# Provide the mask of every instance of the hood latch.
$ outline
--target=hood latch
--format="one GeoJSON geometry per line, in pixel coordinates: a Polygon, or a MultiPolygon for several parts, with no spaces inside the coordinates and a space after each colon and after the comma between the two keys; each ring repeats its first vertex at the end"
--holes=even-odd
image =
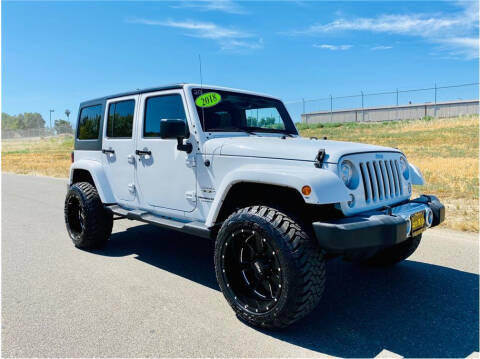
{"type": "Polygon", "coordinates": [[[322,167],[322,165],[325,155],[325,149],[321,149],[319,150],[314,163],[315,167],[320,168],[322,167]]]}

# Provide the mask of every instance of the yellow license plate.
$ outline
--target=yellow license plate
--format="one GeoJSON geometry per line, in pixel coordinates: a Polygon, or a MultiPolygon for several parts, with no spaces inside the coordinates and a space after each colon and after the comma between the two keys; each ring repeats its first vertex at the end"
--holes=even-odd
{"type": "Polygon", "coordinates": [[[414,214],[410,216],[412,228],[412,236],[416,236],[415,235],[420,233],[421,232],[425,229],[425,211],[421,211],[414,214]]]}

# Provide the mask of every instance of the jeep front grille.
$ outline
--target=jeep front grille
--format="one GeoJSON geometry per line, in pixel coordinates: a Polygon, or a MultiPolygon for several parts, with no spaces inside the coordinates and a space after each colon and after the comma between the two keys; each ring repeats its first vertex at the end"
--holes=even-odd
{"type": "Polygon", "coordinates": [[[403,195],[403,189],[401,183],[401,175],[398,160],[376,160],[363,162],[359,162],[359,167],[364,188],[365,202],[377,202],[396,198],[403,195]]]}

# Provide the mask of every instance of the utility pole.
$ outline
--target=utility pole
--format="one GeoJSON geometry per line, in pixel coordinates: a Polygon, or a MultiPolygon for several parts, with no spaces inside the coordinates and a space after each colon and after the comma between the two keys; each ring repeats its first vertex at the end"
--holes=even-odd
{"type": "Polygon", "coordinates": [[[362,115],[362,122],[364,122],[364,94],[362,90],[361,93],[361,99],[362,115]]]}
{"type": "Polygon", "coordinates": [[[398,121],[398,113],[399,97],[399,92],[397,87],[396,90],[396,107],[397,107],[396,109],[395,116],[398,121]]]}
{"type": "Polygon", "coordinates": [[[52,129],[52,124],[51,117],[53,111],[54,113],[54,109],[50,109],[49,112],[50,110],[50,129],[52,129]]]}
{"type": "Polygon", "coordinates": [[[332,123],[333,121],[333,99],[331,94],[330,96],[330,117],[332,123]]]}

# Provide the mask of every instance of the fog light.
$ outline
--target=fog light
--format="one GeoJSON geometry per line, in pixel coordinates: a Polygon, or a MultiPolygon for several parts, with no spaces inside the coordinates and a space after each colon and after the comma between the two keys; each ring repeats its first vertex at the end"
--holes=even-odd
{"type": "Polygon", "coordinates": [[[426,211],[426,217],[425,215],[426,223],[427,227],[431,227],[433,222],[433,211],[429,208],[427,208],[426,211]]]}
{"type": "Polygon", "coordinates": [[[411,230],[411,220],[408,218],[406,221],[407,225],[406,230],[407,228],[406,232],[408,238],[409,237],[411,233],[410,234],[411,230]]]}
{"type": "Polygon", "coordinates": [[[353,194],[348,195],[350,196],[350,200],[347,203],[350,208],[352,208],[355,204],[355,198],[353,194]]]}
{"type": "Polygon", "coordinates": [[[303,195],[308,196],[311,194],[311,187],[307,185],[302,187],[301,191],[303,195]]]}

